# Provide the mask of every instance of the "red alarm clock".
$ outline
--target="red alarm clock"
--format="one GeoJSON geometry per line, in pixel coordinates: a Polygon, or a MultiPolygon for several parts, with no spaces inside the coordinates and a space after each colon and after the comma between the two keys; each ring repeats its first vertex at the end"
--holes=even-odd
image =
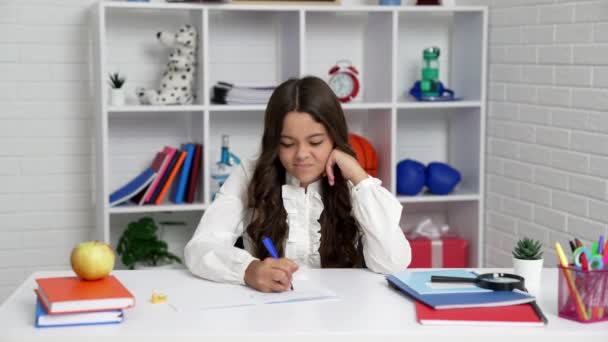
{"type": "Polygon", "coordinates": [[[329,71],[330,78],[328,83],[331,89],[333,90],[339,101],[345,103],[350,101],[356,97],[359,91],[360,85],[358,78],[359,72],[352,66],[350,61],[346,60],[340,60],[329,71]]]}

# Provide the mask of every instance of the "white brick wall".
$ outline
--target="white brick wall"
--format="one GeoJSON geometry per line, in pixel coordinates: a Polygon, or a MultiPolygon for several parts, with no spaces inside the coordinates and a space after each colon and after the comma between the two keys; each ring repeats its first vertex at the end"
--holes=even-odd
{"type": "Polygon", "coordinates": [[[520,0],[472,0],[465,3],[490,6],[490,18],[489,99],[486,212],[486,230],[485,261],[487,266],[511,266],[511,251],[514,241],[523,236],[530,236],[541,240],[545,245],[546,266],[557,264],[552,246],[556,240],[566,247],[568,239],[576,235],[587,243],[608,232],[608,92],[608,1],[520,0]],[[499,243],[491,241],[497,239],[504,240],[499,243]]]}
{"type": "Polygon", "coordinates": [[[1,0],[0,5],[0,303],[32,272],[41,269],[64,269],[69,267],[69,252],[75,243],[89,238],[93,225],[91,165],[92,114],[90,96],[88,92],[87,51],[88,32],[87,11],[94,0],[1,0]]]}

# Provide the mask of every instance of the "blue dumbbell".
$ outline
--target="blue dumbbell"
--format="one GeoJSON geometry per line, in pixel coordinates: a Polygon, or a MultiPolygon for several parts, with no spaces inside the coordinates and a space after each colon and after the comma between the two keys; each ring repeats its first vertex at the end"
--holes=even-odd
{"type": "Polygon", "coordinates": [[[426,169],[426,185],[431,193],[439,195],[444,195],[452,192],[454,188],[461,180],[461,176],[459,172],[447,164],[439,162],[430,162],[426,169]]]}
{"type": "Polygon", "coordinates": [[[415,160],[406,159],[398,163],[397,168],[397,193],[405,195],[417,195],[423,188],[425,184],[425,165],[415,160]]]}

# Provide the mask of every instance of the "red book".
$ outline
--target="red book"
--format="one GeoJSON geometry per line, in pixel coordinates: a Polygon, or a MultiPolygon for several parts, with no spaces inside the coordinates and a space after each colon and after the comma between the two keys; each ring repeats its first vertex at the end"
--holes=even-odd
{"type": "Polygon", "coordinates": [[[111,275],[109,275],[101,279],[90,281],[82,280],[77,277],[58,277],[42,278],[36,279],[38,286],[36,293],[47,313],[53,314],[122,309],[134,306],[135,302],[135,298],[123,285],[118,279],[111,275]]]}
{"type": "Polygon", "coordinates": [[[202,144],[195,144],[195,149],[193,162],[188,181],[187,185],[186,202],[189,203],[193,203],[195,196],[199,178],[200,174],[200,170],[202,162],[202,144]]]}
{"type": "MultiPolygon", "coordinates": [[[[166,159],[166,153],[162,152],[158,152],[155,157],[150,167],[155,172],[154,179],[157,177],[161,167],[166,159]]],[[[143,205],[145,198],[152,189],[151,184],[150,184],[130,200],[138,205],[143,205]]]]}
{"type": "Polygon", "coordinates": [[[171,161],[177,149],[165,145],[163,152],[166,155],[158,171],[155,179],[149,187],[148,190],[144,196],[142,204],[147,203],[152,203],[152,196],[159,184],[164,175],[167,170],[167,168],[171,161]]]}
{"type": "Polygon", "coordinates": [[[545,322],[543,318],[536,311],[531,303],[507,306],[466,308],[436,310],[416,300],[415,304],[417,317],[417,321],[421,324],[426,325],[466,325],[489,326],[544,326],[545,322]]]}

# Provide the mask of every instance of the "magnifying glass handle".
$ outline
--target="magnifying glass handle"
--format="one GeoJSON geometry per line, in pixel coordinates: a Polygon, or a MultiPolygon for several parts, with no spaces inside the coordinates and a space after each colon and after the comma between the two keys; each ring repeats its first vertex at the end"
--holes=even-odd
{"type": "Polygon", "coordinates": [[[431,276],[431,282],[449,282],[447,283],[455,282],[473,282],[473,283],[477,281],[476,278],[462,277],[441,276],[431,276]]]}

